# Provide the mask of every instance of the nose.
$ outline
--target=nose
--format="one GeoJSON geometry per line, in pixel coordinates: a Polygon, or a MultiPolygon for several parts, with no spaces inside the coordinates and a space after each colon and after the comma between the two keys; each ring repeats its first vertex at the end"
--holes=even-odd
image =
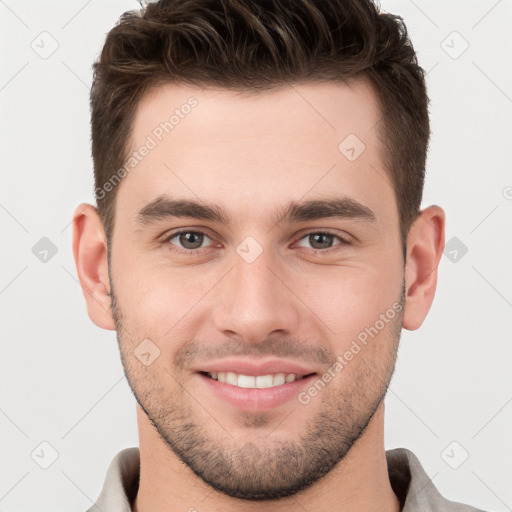
{"type": "Polygon", "coordinates": [[[294,294],[293,285],[288,284],[291,278],[285,266],[274,257],[270,251],[264,250],[255,261],[249,263],[237,254],[234,255],[234,267],[222,281],[216,300],[218,301],[213,313],[213,320],[216,327],[223,335],[232,337],[239,336],[249,342],[256,343],[262,342],[271,335],[279,334],[289,336],[300,327],[301,311],[299,298],[294,294]]]}

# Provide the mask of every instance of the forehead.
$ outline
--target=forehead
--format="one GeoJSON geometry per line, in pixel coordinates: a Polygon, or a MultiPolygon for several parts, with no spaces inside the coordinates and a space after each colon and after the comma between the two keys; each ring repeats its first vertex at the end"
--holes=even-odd
{"type": "Polygon", "coordinates": [[[367,204],[383,198],[394,203],[394,193],[381,159],[382,148],[376,131],[380,116],[377,100],[372,88],[366,81],[359,80],[349,83],[317,83],[291,84],[267,91],[251,92],[168,84],[153,88],[144,95],[135,112],[130,141],[131,151],[140,154],[122,182],[118,197],[119,205],[134,211],[160,195],[168,194],[174,197],[209,201],[235,213],[252,210],[254,222],[258,220],[264,208],[274,209],[292,200],[332,196],[346,196],[367,204]]]}
{"type": "MultiPolygon", "coordinates": [[[[241,138],[288,138],[310,136],[316,146],[323,141],[329,147],[343,136],[352,133],[371,145],[376,142],[374,128],[380,117],[378,103],[372,87],[367,80],[355,80],[348,83],[327,83],[323,82],[281,85],[272,89],[260,91],[234,90],[211,88],[201,88],[175,84],[160,85],[147,90],[138,104],[134,118],[131,142],[134,147],[150,133],[157,139],[164,138],[193,137],[198,142],[209,143],[203,137],[218,134],[220,139],[227,135],[233,136],[228,142],[241,138]]],[[[313,143],[307,148],[312,149],[313,143]]]]}

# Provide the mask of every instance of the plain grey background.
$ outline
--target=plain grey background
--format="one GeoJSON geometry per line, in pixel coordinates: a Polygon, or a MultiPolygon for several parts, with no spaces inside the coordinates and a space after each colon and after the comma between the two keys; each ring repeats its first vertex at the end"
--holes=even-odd
{"type": "MultiPolygon", "coordinates": [[[[124,378],[114,332],[98,328],[88,319],[71,252],[71,216],[76,205],[83,201],[94,203],[88,101],[92,63],[102,47],[105,36],[123,11],[140,7],[135,0],[44,1],[0,0],[0,36],[1,40],[0,105],[1,154],[0,225],[2,240],[0,279],[1,350],[0,359],[0,511],[84,511],[96,500],[112,457],[123,448],[138,445],[134,399],[124,378]]],[[[403,16],[428,81],[432,130],[423,206],[439,204],[447,213],[446,248],[440,265],[438,289],[431,311],[419,331],[403,331],[397,366],[386,400],[386,448],[405,447],[414,451],[440,492],[449,499],[500,512],[512,510],[512,381],[511,377],[512,263],[512,1],[382,0],[382,9],[403,16]]]]}

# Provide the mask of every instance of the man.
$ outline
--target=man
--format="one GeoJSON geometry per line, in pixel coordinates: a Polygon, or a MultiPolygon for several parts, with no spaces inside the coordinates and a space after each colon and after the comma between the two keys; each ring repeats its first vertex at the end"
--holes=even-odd
{"type": "Polygon", "coordinates": [[[242,511],[475,511],[473,507],[448,501],[439,494],[413,453],[406,449],[384,450],[384,398],[395,367],[401,329],[418,330],[432,305],[444,242],[445,212],[437,205],[420,210],[429,133],[428,104],[424,78],[401,18],[379,12],[369,0],[282,0],[278,2],[247,0],[160,0],[137,12],[126,12],[108,35],[95,70],[91,94],[92,140],[97,206],[80,204],[74,215],[74,254],[90,317],[99,327],[116,330],[125,374],[136,399],[140,446],[121,451],[111,463],[100,498],[90,510],[107,512],[242,511]]]}

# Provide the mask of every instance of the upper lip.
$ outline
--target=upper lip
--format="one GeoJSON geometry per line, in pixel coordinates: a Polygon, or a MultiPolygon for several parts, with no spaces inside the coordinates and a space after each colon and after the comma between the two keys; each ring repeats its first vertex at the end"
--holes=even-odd
{"type": "Polygon", "coordinates": [[[253,360],[230,359],[226,359],[205,364],[195,371],[208,373],[215,372],[231,372],[244,375],[252,376],[256,376],[281,373],[287,374],[294,374],[298,376],[304,376],[315,372],[313,370],[293,362],[277,359],[267,360],[258,363],[253,360]]]}

